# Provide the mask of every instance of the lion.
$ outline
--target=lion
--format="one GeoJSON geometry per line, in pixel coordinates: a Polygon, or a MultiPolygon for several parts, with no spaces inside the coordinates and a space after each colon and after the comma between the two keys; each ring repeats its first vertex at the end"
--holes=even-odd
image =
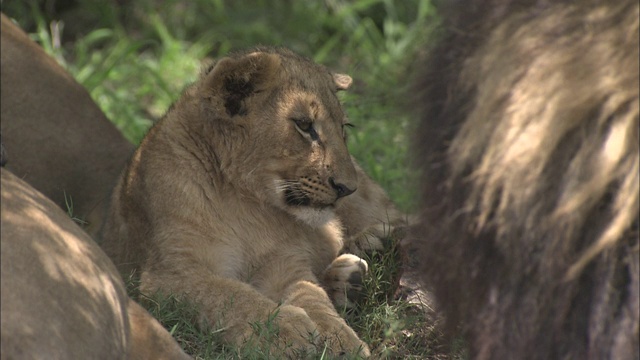
{"type": "Polygon", "coordinates": [[[6,150],[7,168],[48,197],[63,209],[72,211],[74,217],[82,220],[85,230],[96,239],[106,215],[110,193],[134,148],[111,123],[93,101],[87,91],[6,16],[1,14],[0,83],[2,88],[1,129],[3,150],[6,150]]]}
{"type": "Polygon", "coordinates": [[[225,342],[240,345],[256,339],[255,325],[269,321],[278,329],[274,349],[289,357],[326,350],[333,354],[348,353],[369,356],[369,348],[337,313],[332,300],[338,305],[348,305],[367,269],[367,263],[354,254],[338,254],[345,247],[361,249],[379,248],[382,227],[401,225],[403,219],[379,186],[369,179],[350,156],[346,144],[348,120],[335,93],[350,86],[352,77],[334,72],[284,48],[259,47],[252,50],[234,53],[216,62],[205,71],[198,82],[189,86],[161,120],[151,128],[134,154],[114,191],[110,213],[102,240],[102,246],[122,272],[139,274],[142,294],[164,293],[178,295],[197,305],[204,325],[223,330],[225,342]],[[345,232],[352,243],[345,245],[345,232]],[[346,230],[341,223],[340,216],[344,217],[346,230]]]}
{"type": "Polygon", "coordinates": [[[411,234],[425,285],[433,291],[451,329],[460,325],[473,359],[639,359],[639,326],[640,320],[638,210],[639,163],[638,142],[639,116],[639,6],[637,1],[473,1],[463,7],[445,9],[439,43],[431,49],[419,84],[421,121],[414,150],[423,174],[421,226],[411,234]]]}
{"type": "Polygon", "coordinates": [[[0,334],[2,359],[63,359],[189,359],[172,337],[150,314],[127,296],[124,284],[114,265],[95,242],[57,206],[50,200],[3,167],[0,172],[2,194],[1,211],[0,263],[1,267],[1,321],[0,334]]]}
{"type": "Polygon", "coordinates": [[[91,222],[85,229],[97,234],[104,215],[103,205],[122,167],[133,148],[106,119],[85,91],[52,59],[2,13],[1,18],[1,37],[2,129],[0,165],[8,167],[1,170],[2,206],[1,213],[1,350],[2,358],[128,359],[189,359],[172,337],[150,314],[126,295],[124,283],[115,267],[96,243],[59,208],[66,208],[64,193],[68,195],[67,202],[74,200],[75,214],[85,217],[91,222]]]}

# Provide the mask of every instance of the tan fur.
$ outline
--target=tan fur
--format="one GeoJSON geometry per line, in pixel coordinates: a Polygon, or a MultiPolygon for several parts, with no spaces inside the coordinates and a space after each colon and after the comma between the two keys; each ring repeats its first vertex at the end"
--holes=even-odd
{"type": "Polygon", "coordinates": [[[336,213],[343,225],[345,241],[343,251],[359,255],[372,250],[384,250],[383,238],[395,241],[402,237],[401,232],[396,230],[404,229],[408,222],[407,216],[398,210],[381,187],[371,179],[357,163],[355,159],[352,159],[358,175],[358,191],[336,205],[336,213]]]}
{"type": "MultiPolygon", "coordinates": [[[[255,335],[250,324],[264,322],[272,315],[279,331],[274,347],[292,357],[298,356],[298,351],[322,351],[325,345],[332,354],[347,352],[368,355],[369,349],[337,313],[319,281],[325,273],[335,274],[326,286],[334,292],[350,292],[351,280],[367,270],[354,255],[336,257],[343,246],[343,229],[336,213],[345,218],[354,237],[381,221],[389,221],[388,212],[400,218],[382,190],[354,165],[346,148],[343,127],[347,120],[335,93],[348,87],[352,79],[346,75],[330,73],[327,69],[285,49],[259,48],[252,52],[234,54],[215,63],[196,84],[190,86],[162,120],[151,129],[136,152],[115,191],[111,214],[104,236],[104,247],[122,271],[140,273],[142,292],[181,294],[199,306],[203,318],[211,327],[223,329],[227,341],[240,345],[255,335]],[[312,122],[312,131],[303,122],[312,122]]],[[[333,297],[338,303],[348,303],[346,299],[333,297]]]]}
{"type": "Polygon", "coordinates": [[[0,85],[2,89],[1,124],[2,144],[8,160],[6,167],[36,188],[62,208],[67,210],[67,201],[72,202],[74,216],[87,221],[86,230],[93,236],[98,234],[105,216],[109,195],[127,159],[133,151],[133,147],[108,120],[92,100],[87,92],[60,66],[3,14],[1,18],[1,48],[0,85]]]}
{"type": "Polygon", "coordinates": [[[115,267],[94,241],[85,233],[56,205],[36,190],[5,169],[1,169],[1,272],[1,345],[0,356],[4,359],[188,359],[167,331],[147,312],[127,297],[124,285],[115,267]]]}

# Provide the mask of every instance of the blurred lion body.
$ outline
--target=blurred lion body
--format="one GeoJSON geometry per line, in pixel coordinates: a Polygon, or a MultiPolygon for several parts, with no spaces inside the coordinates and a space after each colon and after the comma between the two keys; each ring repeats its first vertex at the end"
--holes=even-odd
{"type": "Polygon", "coordinates": [[[105,117],[84,89],[5,15],[1,14],[2,155],[1,159],[1,262],[1,359],[189,359],[172,337],[150,314],[127,296],[124,284],[114,265],[99,247],[63,210],[73,200],[73,214],[91,222],[85,229],[94,235],[100,228],[108,195],[132,147],[105,117]]]}
{"type": "Polygon", "coordinates": [[[125,287],[115,267],[97,244],[51,201],[29,185],[2,167],[0,171],[2,181],[1,272],[2,299],[1,303],[1,359],[120,359],[189,359],[172,337],[148,312],[127,297],[125,287]]]}
{"type": "Polygon", "coordinates": [[[461,322],[474,359],[516,358],[537,359],[637,359],[639,330],[638,155],[639,69],[638,2],[586,1],[512,3],[507,1],[474,2],[445,13],[444,37],[432,51],[421,82],[422,122],[416,143],[424,176],[422,226],[414,234],[425,282],[433,291],[451,326],[461,322]]]}
{"type": "Polygon", "coordinates": [[[60,65],[8,18],[2,13],[0,84],[2,88],[1,125],[3,156],[6,149],[7,168],[48,197],[64,210],[71,209],[74,217],[80,218],[86,223],[85,230],[94,237],[98,235],[107,212],[109,195],[134,147],[105,116],[84,88],[73,79],[60,65]]]}

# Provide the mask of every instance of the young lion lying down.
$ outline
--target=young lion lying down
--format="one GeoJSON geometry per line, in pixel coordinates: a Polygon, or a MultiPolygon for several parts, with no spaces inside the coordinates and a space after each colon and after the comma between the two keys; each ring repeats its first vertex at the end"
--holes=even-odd
{"type": "Polygon", "coordinates": [[[198,306],[202,317],[210,326],[224,330],[225,340],[239,345],[253,337],[252,324],[272,320],[279,329],[276,343],[269,345],[289,356],[326,349],[335,354],[346,352],[368,356],[369,349],[337,313],[325,289],[331,290],[335,300],[345,304],[348,300],[337,296],[353,289],[348,279],[358,279],[366,269],[366,263],[354,255],[338,255],[343,245],[342,226],[336,214],[346,214],[347,222],[358,223],[358,217],[380,221],[397,220],[398,216],[379,187],[364,175],[351,159],[346,146],[344,128],[348,123],[335,92],[349,88],[351,77],[332,73],[324,67],[282,48],[259,48],[251,52],[238,53],[219,61],[206,72],[150,131],[134,155],[115,190],[111,212],[104,235],[103,247],[121,270],[139,272],[142,293],[160,292],[183,295],[198,306]]]}

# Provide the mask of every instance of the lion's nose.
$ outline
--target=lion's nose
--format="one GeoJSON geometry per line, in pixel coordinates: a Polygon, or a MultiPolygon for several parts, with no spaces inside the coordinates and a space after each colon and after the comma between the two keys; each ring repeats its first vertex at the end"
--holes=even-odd
{"type": "Polygon", "coordinates": [[[338,198],[339,198],[350,195],[351,194],[357,189],[355,188],[351,189],[349,188],[345,185],[341,183],[336,183],[333,178],[329,178],[329,182],[336,192],[338,198]]]}

